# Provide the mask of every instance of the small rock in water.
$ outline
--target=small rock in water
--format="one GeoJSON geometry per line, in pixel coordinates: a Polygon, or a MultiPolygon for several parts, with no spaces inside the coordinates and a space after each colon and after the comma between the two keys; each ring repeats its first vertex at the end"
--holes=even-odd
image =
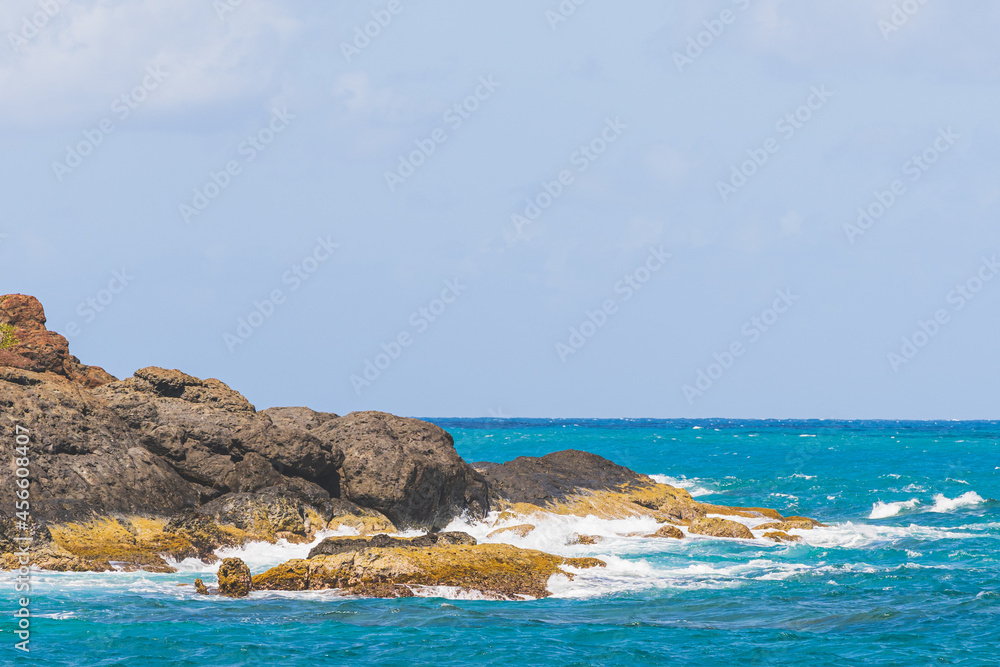
{"type": "Polygon", "coordinates": [[[225,558],[222,563],[218,572],[219,591],[223,595],[230,597],[246,597],[252,589],[252,575],[247,565],[240,558],[225,558]]]}
{"type": "Polygon", "coordinates": [[[667,524],[658,529],[656,532],[647,536],[651,538],[665,538],[684,539],[684,534],[680,529],[673,525],[667,524]]]}
{"type": "Polygon", "coordinates": [[[208,595],[209,591],[200,578],[196,578],[194,584],[195,590],[197,594],[208,595]]]}

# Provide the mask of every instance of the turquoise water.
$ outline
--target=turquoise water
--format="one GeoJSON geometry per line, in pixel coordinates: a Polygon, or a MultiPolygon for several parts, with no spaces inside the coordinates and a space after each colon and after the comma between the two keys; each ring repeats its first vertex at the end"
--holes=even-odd
{"type": "MultiPolygon", "coordinates": [[[[595,452],[634,469],[688,488],[699,500],[734,505],[774,507],[786,515],[803,514],[830,523],[830,528],[801,532],[805,543],[792,545],[712,539],[658,540],[613,536],[627,531],[628,525],[586,520],[541,525],[519,544],[571,555],[596,555],[609,563],[601,572],[581,571],[574,581],[553,581],[554,597],[538,601],[502,602],[434,597],[386,601],[342,598],[330,593],[258,594],[247,600],[196,597],[188,584],[206,568],[184,562],[180,574],[38,574],[33,599],[32,653],[27,658],[13,650],[12,618],[4,622],[0,662],[48,665],[153,665],[360,664],[635,665],[741,662],[746,664],[853,665],[998,664],[1000,653],[1000,503],[1000,427],[1000,423],[648,421],[433,420],[454,434],[459,453],[469,461],[495,461],[571,448],[595,452]],[[564,546],[569,532],[605,533],[606,541],[589,547],[564,546]]],[[[287,558],[301,556],[303,547],[252,547],[241,554],[255,573],[287,558]]],[[[4,598],[13,612],[15,595],[9,576],[3,575],[4,598]]],[[[486,526],[465,527],[481,537],[486,526]]]]}

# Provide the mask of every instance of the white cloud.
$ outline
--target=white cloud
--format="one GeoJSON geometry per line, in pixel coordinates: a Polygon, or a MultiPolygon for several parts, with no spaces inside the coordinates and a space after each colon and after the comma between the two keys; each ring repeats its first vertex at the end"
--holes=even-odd
{"type": "Polygon", "coordinates": [[[246,0],[221,21],[211,2],[203,0],[93,0],[89,2],[74,0],[62,8],[34,35],[20,43],[16,54],[11,44],[11,33],[22,37],[22,17],[38,12],[38,4],[21,2],[8,6],[0,17],[7,56],[0,68],[0,119],[27,124],[78,123],[106,112],[111,101],[140,83],[147,65],[160,65],[170,78],[147,103],[151,107],[172,112],[200,114],[206,107],[254,96],[269,96],[280,88],[278,69],[285,49],[298,29],[298,22],[287,15],[280,3],[267,0],[246,0]]]}

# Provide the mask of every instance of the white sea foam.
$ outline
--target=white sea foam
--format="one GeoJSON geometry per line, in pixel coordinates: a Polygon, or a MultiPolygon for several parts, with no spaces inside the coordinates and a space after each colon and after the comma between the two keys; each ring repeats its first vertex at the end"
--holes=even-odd
{"type": "Polygon", "coordinates": [[[910,540],[914,539],[927,541],[976,537],[974,533],[962,532],[958,529],[940,528],[911,524],[907,526],[889,526],[874,524],[856,524],[852,522],[834,524],[824,528],[817,527],[811,530],[796,531],[806,545],[823,548],[858,548],[883,545],[891,545],[903,540],[910,540]]]}
{"type": "Polygon", "coordinates": [[[946,481],[954,482],[957,483],[967,485],[970,483],[964,480],[952,478],[948,477],[950,478],[946,478],[946,481]]]}
{"type": "Polygon", "coordinates": [[[938,513],[946,513],[960,508],[977,506],[986,502],[986,500],[973,491],[969,491],[954,499],[950,499],[941,494],[934,495],[934,505],[927,511],[938,513]]]}
{"type": "MultiPolygon", "coordinates": [[[[310,550],[327,537],[338,535],[350,536],[359,534],[355,529],[344,528],[337,531],[319,531],[312,542],[297,544],[281,539],[274,544],[263,542],[251,542],[239,547],[216,549],[215,553],[220,559],[234,557],[242,559],[253,572],[261,572],[290,560],[306,558],[310,550]]],[[[178,562],[167,558],[167,562],[179,572],[186,573],[194,573],[215,574],[221,563],[208,564],[192,557],[178,562]]]]}
{"type": "Polygon", "coordinates": [[[915,508],[919,504],[920,500],[915,498],[908,501],[903,501],[887,503],[880,501],[874,503],[869,519],[882,519],[896,516],[905,510],[909,510],[915,508]]]}
{"type": "Polygon", "coordinates": [[[651,478],[658,483],[668,485],[686,490],[694,497],[709,495],[717,492],[705,486],[705,482],[698,478],[687,478],[685,477],[677,478],[664,475],[650,475],[651,478]]]}

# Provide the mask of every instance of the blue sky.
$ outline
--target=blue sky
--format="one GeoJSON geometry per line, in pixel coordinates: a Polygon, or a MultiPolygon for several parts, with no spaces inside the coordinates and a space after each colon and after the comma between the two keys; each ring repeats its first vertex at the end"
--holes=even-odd
{"type": "Polygon", "coordinates": [[[0,215],[2,291],[34,294],[46,305],[50,328],[69,335],[74,354],[121,377],[152,364],[227,381],[260,408],[296,404],[339,413],[371,408],[415,416],[891,418],[995,418],[1000,358],[995,352],[1000,288],[993,259],[1000,250],[1000,133],[996,117],[1000,54],[992,29],[1000,13],[995,3],[751,0],[685,3],[573,1],[556,1],[294,3],[273,0],[9,1],[0,10],[0,124],[5,207],[0,215]]]}

